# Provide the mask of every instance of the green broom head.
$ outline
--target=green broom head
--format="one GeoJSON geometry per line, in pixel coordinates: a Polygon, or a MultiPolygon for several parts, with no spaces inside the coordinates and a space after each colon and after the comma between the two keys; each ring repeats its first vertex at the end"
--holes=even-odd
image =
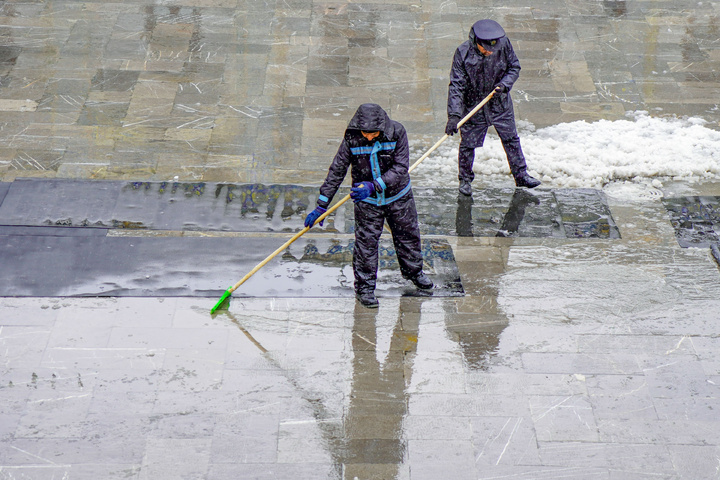
{"type": "Polygon", "coordinates": [[[229,305],[229,297],[230,297],[232,293],[230,289],[227,289],[220,298],[219,300],[211,310],[211,314],[216,312],[218,309],[224,305],[223,309],[227,309],[229,305]]]}

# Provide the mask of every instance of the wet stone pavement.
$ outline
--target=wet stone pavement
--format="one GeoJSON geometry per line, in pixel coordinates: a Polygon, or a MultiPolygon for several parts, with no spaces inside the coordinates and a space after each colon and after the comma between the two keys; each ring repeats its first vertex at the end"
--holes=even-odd
{"type": "Polygon", "coordinates": [[[446,118],[447,83],[452,54],[478,17],[492,16],[504,26],[520,59],[523,72],[513,90],[517,117],[538,127],[578,120],[623,119],[627,111],[645,110],[655,115],[692,115],[704,117],[716,129],[720,120],[717,30],[718,5],[714,2],[605,0],[527,2],[453,1],[333,3],[215,0],[186,2],[45,0],[0,2],[0,179],[7,181],[27,176],[167,181],[171,179],[260,183],[319,183],[350,117],[360,103],[380,103],[392,117],[405,125],[412,141],[427,148],[441,135],[446,118]]]}
{"type": "Polygon", "coordinates": [[[720,271],[705,248],[680,247],[666,210],[660,201],[630,202],[607,197],[622,239],[575,239],[482,236],[449,238],[466,295],[459,297],[382,296],[379,311],[363,309],[353,299],[332,294],[321,298],[233,296],[228,309],[209,315],[214,299],[200,297],[2,298],[2,409],[0,416],[3,478],[431,478],[713,478],[719,446],[717,335],[720,271]]]}
{"type": "Polygon", "coordinates": [[[435,252],[449,282],[443,295],[413,296],[386,256],[378,311],[363,309],[348,294],[351,215],[348,208],[275,261],[253,289],[233,295],[228,308],[209,313],[219,294],[296,230],[322,179],[347,122],[359,103],[377,102],[407,127],[414,150],[430,147],[442,133],[450,57],[476,18],[493,17],[507,29],[524,69],[514,91],[517,117],[539,127],[572,120],[623,119],[626,111],[647,110],[653,115],[696,115],[718,128],[718,3],[679,1],[454,1],[335,3],[204,0],[189,2],[0,1],[0,245],[3,255],[0,307],[0,479],[403,479],[716,479],[720,450],[720,313],[720,268],[713,255],[717,239],[717,182],[630,189],[514,191],[509,181],[475,180],[473,202],[457,197],[453,186],[415,185],[428,258],[435,252]],[[68,287],[84,268],[93,287],[119,284],[126,295],[77,297],[83,292],[38,292],[50,283],[68,287]],[[133,256],[134,244],[155,246],[133,256]],[[94,243],[127,247],[101,250],[94,243]],[[238,196],[226,202],[231,185],[238,196]]]}

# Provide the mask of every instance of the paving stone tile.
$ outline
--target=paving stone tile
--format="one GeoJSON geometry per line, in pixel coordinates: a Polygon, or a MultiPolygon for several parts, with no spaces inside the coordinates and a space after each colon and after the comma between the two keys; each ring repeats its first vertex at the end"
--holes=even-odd
{"type": "Polygon", "coordinates": [[[471,419],[473,431],[473,442],[475,449],[476,466],[497,465],[539,465],[544,464],[553,465],[549,462],[541,463],[538,454],[538,441],[532,419],[520,417],[516,418],[510,417],[482,417],[471,419]]]}
{"type": "Polygon", "coordinates": [[[208,469],[207,480],[229,480],[240,477],[248,478],[252,478],[260,480],[288,477],[297,475],[310,480],[323,480],[338,475],[337,467],[329,463],[314,464],[312,463],[289,463],[285,464],[267,463],[251,463],[239,465],[215,464],[208,469]]]}
{"type": "Polygon", "coordinates": [[[585,480],[605,479],[609,479],[609,472],[604,468],[598,468],[578,466],[566,467],[538,466],[490,466],[483,469],[481,473],[477,478],[481,480],[489,480],[504,477],[502,476],[513,475],[520,479],[535,479],[540,480],[566,477],[585,480]]]}
{"type": "Polygon", "coordinates": [[[96,455],[104,455],[108,465],[141,465],[146,448],[146,443],[145,439],[117,438],[89,439],[74,439],[70,441],[65,438],[18,438],[15,443],[16,448],[8,451],[8,456],[4,458],[18,465],[28,465],[51,464],[65,465],[69,468],[81,467],[80,469],[87,468],[88,464],[86,455],[92,451],[96,455]]]}
{"type": "Polygon", "coordinates": [[[0,330],[0,345],[2,345],[4,356],[8,362],[12,362],[13,368],[32,368],[38,366],[42,360],[43,352],[49,340],[52,330],[44,326],[35,326],[31,324],[30,326],[3,326],[0,330]]]}
{"type": "Polygon", "coordinates": [[[574,441],[597,442],[599,438],[598,430],[591,402],[586,396],[530,396],[529,400],[532,417],[538,441],[574,441]]]}
{"type": "Polygon", "coordinates": [[[447,476],[458,479],[478,478],[480,467],[476,467],[473,461],[473,448],[470,441],[449,440],[409,440],[408,445],[408,452],[409,460],[414,467],[411,471],[411,479],[427,479],[447,476]]]}
{"type": "Polygon", "coordinates": [[[715,474],[716,468],[713,460],[717,458],[718,452],[718,446],[698,446],[670,445],[666,447],[669,452],[669,458],[674,464],[676,474],[680,478],[700,478],[711,477],[715,474]]]}
{"type": "Polygon", "coordinates": [[[620,354],[583,354],[525,353],[521,355],[526,370],[532,373],[563,373],[589,375],[594,374],[636,374],[641,373],[641,368],[638,364],[637,357],[628,354],[624,355],[620,354]]]}
{"type": "Polygon", "coordinates": [[[692,445],[718,445],[720,440],[713,430],[718,426],[714,419],[710,421],[704,420],[673,419],[669,420],[662,419],[658,420],[641,419],[633,422],[619,422],[615,419],[609,420],[598,419],[597,425],[601,442],[610,443],[618,443],[692,445]]]}
{"type": "Polygon", "coordinates": [[[684,397],[688,398],[699,397],[715,397],[715,386],[710,383],[702,363],[693,356],[679,356],[669,363],[667,358],[659,357],[651,357],[641,360],[645,365],[644,376],[653,398],[663,398],[684,397]]]}
{"type": "Polygon", "coordinates": [[[527,398],[517,395],[511,398],[501,395],[453,394],[415,394],[410,398],[408,410],[411,415],[461,416],[468,417],[480,415],[495,416],[507,416],[518,413],[529,415],[530,409],[527,398]]]}
{"type": "MultiPolygon", "coordinates": [[[[584,191],[568,203],[563,192],[539,191],[508,238],[493,237],[508,216],[514,191],[494,189],[463,208],[451,192],[421,211],[446,210],[445,220],[423,219],[424,235],[449,236],[465,297],[424,299],[382,296],[379,313],[364,316],[352,298],[255,298],[236,294],[228,311],[211,317],[198,299],[59,298],[1,298],[0,309],[0,456],[6,476],[40,479],[287,478],[321,479],[554,478],[594,479],[709,478],[716,474],[718,373],[716,360],[718,269],[706,250],[679,248],[720,232],[692,216],[692,231],[668,214],[667,199],[637,206],[584,191]]],[[[21,177],[128,181],[238,182],[319,185],[349,118],[358,104],[371,101],[386,105],[422,146],[443,130],[450,58],[478,13],[477,2],[322,4],[294,0],[273,6],[225,0],[202,0],[190,6],[138,1],[114,2],[39,1],[0,4],[0,100],[1,121],[0,179],[19,185],[21,177]]],[[[517,118],[538,128],[563,122],[626,119],[626,111],[646,110],[657,116],[700,116],[716,128],[719,52],[714,48],[717,7],[710,2],[526,1],[480,6],[508,30],[523,67],[514,95],[517,118]]],[[[0,209],[14,218],[33,218],[73,200],[88,213],[103,207],[78,190],[42,196],[35,205],[5,198],[0,209]]],[[[687,185],[682,194],[699,210],[714,207],[712,190],[702,197],[687,185]]],[[[177,229],[160,233],[181,242],[207,233],[177,229]]],[[[275,211],[298,223],[303,211],[294,204],[275,211]]],[[[68,273],[82,267],[83,262],[67,261],[68,273]]],[[[53,212],[54,222],[76,217],[53,212]]],[[[5,225],[0,237],[18,236],[5,225]]]]}

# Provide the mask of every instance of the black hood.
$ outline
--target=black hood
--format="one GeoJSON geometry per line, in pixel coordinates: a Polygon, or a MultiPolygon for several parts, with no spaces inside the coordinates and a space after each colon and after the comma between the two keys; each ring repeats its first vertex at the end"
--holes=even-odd
{"type": "Polygon", "coordinates": [[[346,136],[350,130],[371,132],[372,131],[379,131],[383,133],[386,138],[391,138],[393,133],[394,128],[392,122],[386,112],[378,104],[367,103],[359,106],[355,114],[349,123],[346,132],[346,136]]]}

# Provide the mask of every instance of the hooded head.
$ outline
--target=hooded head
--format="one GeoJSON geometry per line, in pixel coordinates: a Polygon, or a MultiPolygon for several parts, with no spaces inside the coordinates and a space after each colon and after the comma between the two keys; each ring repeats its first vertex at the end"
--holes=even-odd
{"type": "Polygon", "coordinates": [[[355,114],[349,123],[347,129],[346,134],[351,130],[369,132],[374,132],[378,131],[384,133],[386,138],[392,137],[392,123],[388,115],[378,104],[367,103],[359,106],[355,114]]]}

